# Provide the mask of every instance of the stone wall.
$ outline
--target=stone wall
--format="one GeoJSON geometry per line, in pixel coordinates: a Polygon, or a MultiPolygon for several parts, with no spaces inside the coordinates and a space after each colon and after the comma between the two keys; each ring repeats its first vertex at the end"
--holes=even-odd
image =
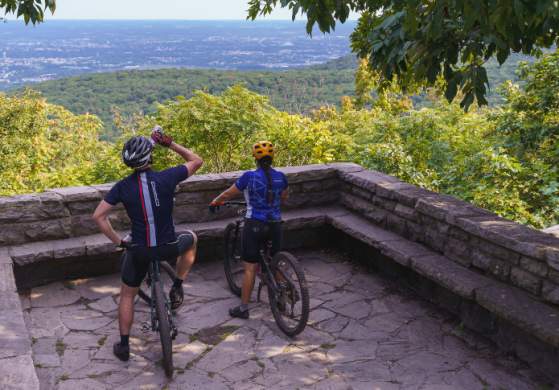
{"type": "Polygon", "coordinates": [[[412,241],[423,244],[464,267],[478,271],[493,278],[498,281],[518,287],[541,300],[555,305],[559,305],[559,239],[550,234],[544,233],[499,217],[488,211],[452,197],[431,192],[400,181],[393,177],[376,172],[364,170],[360,172],[348,172],[340,174],[344,183],[340,197],[341,204],[365,217],[377,225],[394,232],[412,241]]]}
{"type": "MultiPolygon", "coordinates": [[[[112,184],[54,189],[43,193],[9,197],[0,197],[0,247],[18,245],[28,243],[85,236],[98,233],[98,228],[90,217],[99,202],[110,189],[112,184]]],[[[193,176],[178,186],[175,201],[175,222],[179,224],[196,222],[197,223],[221,219],[234,215],[234,210],[225,210],[219,215],[215,216],[208,213],[207,206],[214,197],[233,183],[240,175],[240,171],[222,174],[210,174],[193,176]]],[[[305,207],[313,207],[336,202],[338,195],[337,187],[338,183],[336,166],[317,165],[317,166],[283,168],[289,179],[291,196],[286,206],[287,210],[305,207]]],[[[127,215],[122,207],[118,207],[111,219],[116,230],[125,230],[129,227],[127,215]]]]}

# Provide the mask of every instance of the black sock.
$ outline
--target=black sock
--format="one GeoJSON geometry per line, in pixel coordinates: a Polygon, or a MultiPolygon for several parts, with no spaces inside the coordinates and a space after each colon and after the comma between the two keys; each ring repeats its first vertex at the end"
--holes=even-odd
{"type": "Polygon", "coordinates": [[[173,287],[177,288],[182,286],[183,280],[177,277],[177,279],[176,277],[173,283],[173,287]]]}
{"type": "Polygon", "coordinates": [[[120,342],[121,346],[129,346],[129,335],[121,335],[121,340],[120,342]]]}

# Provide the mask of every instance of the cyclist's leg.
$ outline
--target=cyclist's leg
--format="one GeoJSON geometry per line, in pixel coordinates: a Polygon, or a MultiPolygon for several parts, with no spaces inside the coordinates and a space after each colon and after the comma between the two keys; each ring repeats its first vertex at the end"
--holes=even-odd
{"type": "Polygon", "coordinates": [[[178,250],[179,254],[176,267],[176,272],[179,279],[185,280],[196,259],[197,245],[198,240],[196,235],[193,231],[189,231],[185,234],[183,234],[178,237],[178,250]]]}
{"type": "Polygon", "coordinates": [[[134,287],[128,286],[122,282],[120,294],[119,311],[119,328],[121,336],[125,336],[129,335],[133,323],[134,315],[134,300],[136,295],[138,291],[138,287],[134,287]]]}
{"type": "Polygon", "coordinates": [[[119,304],[119,329],[121,338],[120,342],[115,344],[113,350],[116,356],[120,359],[126,361],[129,357],[129,346],[128,342],[131,327],[133,323],[134,315],[134,298],[138,291],[139,287],[147,272],[148,264],[146,257],[129,250],[123,260],[121,272],[122,283],[119,304]]]}
{"type": "Polygon", "coordinates": [[[244,261],[244,271],[242,287],[241,302],[244,305],[248,305],[250,301],[251,294],[254,287],[256,274],[258,267],[258,262],[252,262],[244,261]]]}
{"type": "Polygon", "coordinates": [[[242,305],[248,305],[254,285],[256,273],[260,262],[260,249],[264,224],[258,221],[247,219],[245,223],[243,231],[242,244],[242,256],[244,268],[244,273],[241,298],[242,305]]]}
{"type": "Polygon", "coordinates": [[[178,309],[184,300],[184,293],[182,285],[190,270],[195,261],[197,245],[197,237],[195,233],[191,231],[189,231],[185,234],[180,235],[177,239],[176,245],[174,245],[175,251],[174,255],[177,259],[176,269],[177,277],[173,282],[173,286],[169,294],[172,309],[174,310],[178,309]]]}
{"type": "Polygon", "coordinates": [[[252,291],[254,287],[256,273],[260,259],[260,255],[259,251],[260,247],[260,227],[258,221],[247,219],[244,226],[242,240],[242,254],[244,269],[241,298],[241,305],[230,310],[230,315],[242,318],[248,318],[248,305],[252,291]]]}

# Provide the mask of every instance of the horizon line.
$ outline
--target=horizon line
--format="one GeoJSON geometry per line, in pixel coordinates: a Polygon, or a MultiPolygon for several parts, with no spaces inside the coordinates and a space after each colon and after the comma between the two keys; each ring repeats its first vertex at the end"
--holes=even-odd
{"type": "MultiPolygon", "coordinates": [[[[198,19],[176,18],[160,18],[156,19],[128,18],[45,18],[43,23],[51,21],[224,21],[247,22],[281,22],[302,23],[306,23],[306,20],[300,19],[258,19],[254,20],[244,19],[198,19]]],[[[12,19],[8,17],[4,19],[8,22],[24,22],[24,20],[19,18],[17,19],[12,19]]],[[[344,22],[337,22],[342,25],[348,22],[354,22],[358,19],[349,19],[344,22]]]]}

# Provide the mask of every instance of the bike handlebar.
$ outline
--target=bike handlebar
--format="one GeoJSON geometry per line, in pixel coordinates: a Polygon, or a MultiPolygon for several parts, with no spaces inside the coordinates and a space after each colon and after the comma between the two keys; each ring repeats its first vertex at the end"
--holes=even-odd
{"type": "Polygon", "coordinates": [[[225,206],[245,206],[247,205],[246,201],[227,201],[222,204],[225,206]]]}

